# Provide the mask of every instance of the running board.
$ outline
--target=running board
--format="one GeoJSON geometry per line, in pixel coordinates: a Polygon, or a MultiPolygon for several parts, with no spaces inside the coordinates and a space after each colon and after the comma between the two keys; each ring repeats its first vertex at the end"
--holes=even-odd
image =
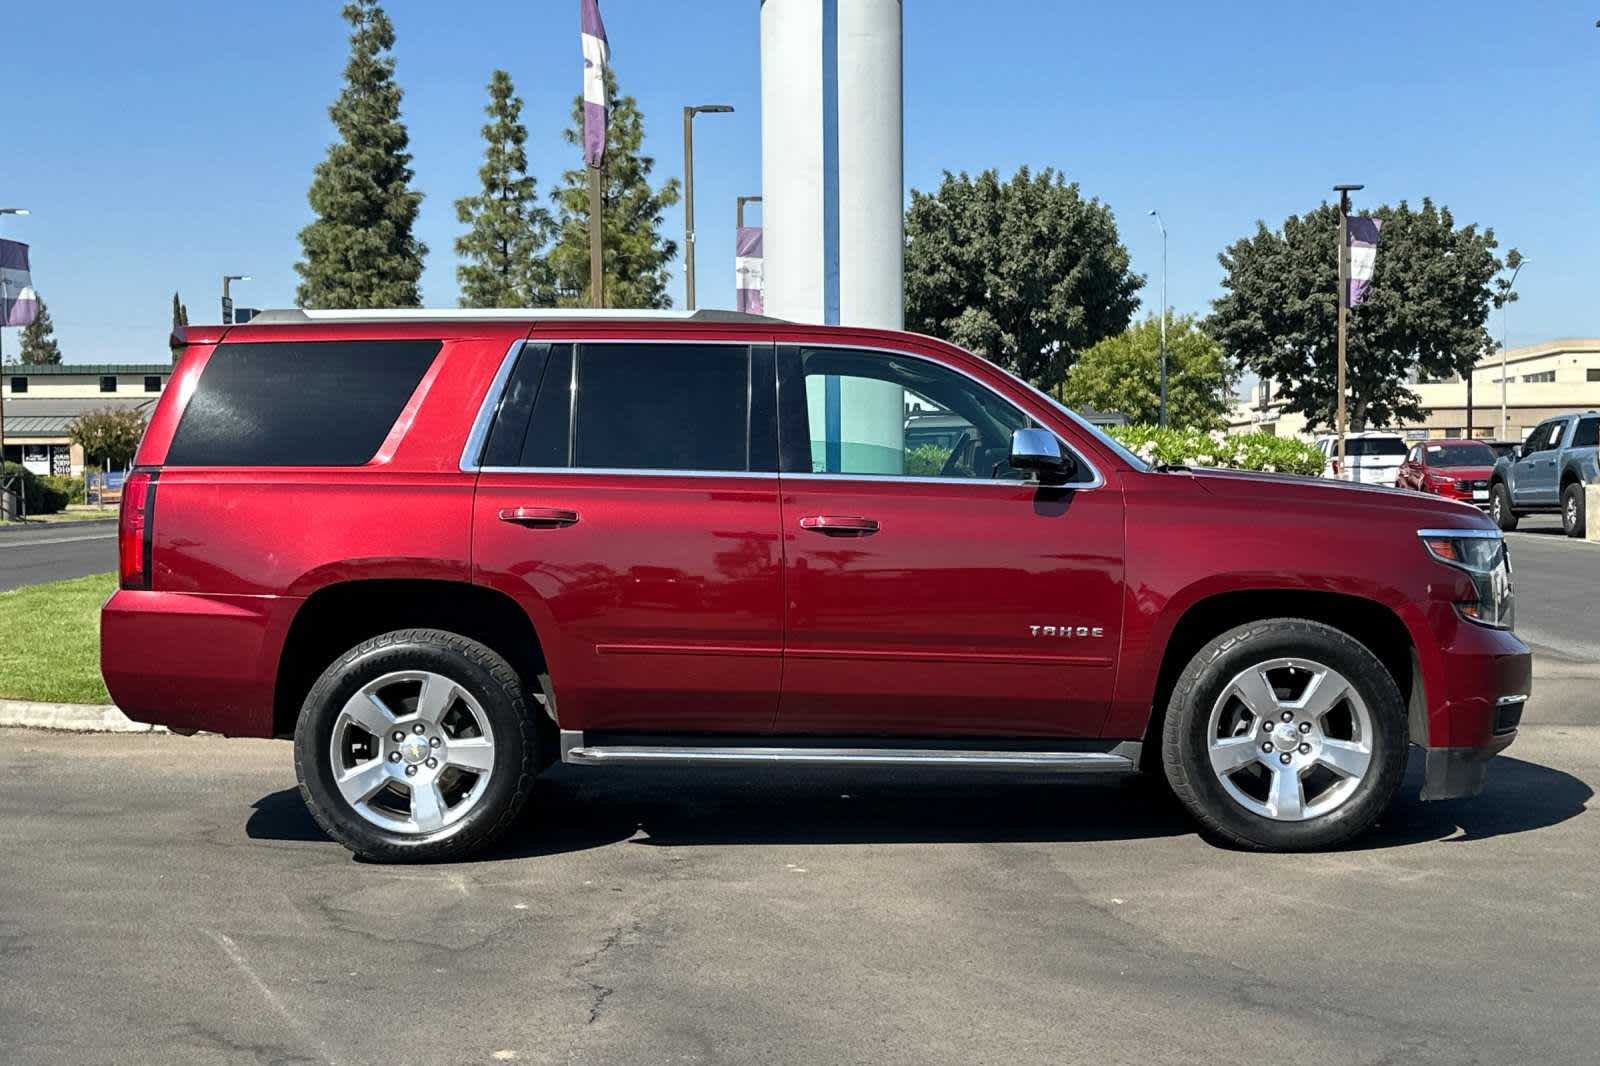
{"type": "Polygon", "coordinates": [[[947,741],[936,742],[942,746],[875,746],[775,745],[769,738],[743,743],[725,738],[703,738],[704,744],[685,742],[692,738],[658,738],[586,737],[582,731],[562,730],[561,735],[561,762],[578,765],[720,765],[743,766],[777,764],[808,766],[913,767],[1076,773],[1131,773],[1138,769],[1141,744],[1136,741],[1097,743],[1075,750],[989,749],[953,746],[947,741]]]}

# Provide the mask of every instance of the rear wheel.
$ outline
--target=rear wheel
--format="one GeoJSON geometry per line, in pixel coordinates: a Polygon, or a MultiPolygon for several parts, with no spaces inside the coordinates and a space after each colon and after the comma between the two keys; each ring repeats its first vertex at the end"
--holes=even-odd
{"type": "Polygon", "coordinates": [[[1490,500],[1490,516],[1502,531],[1514,531],[1518,524],[1518,517],[1513,510],[1509,493],[1504,482],[1497,482],[1491,487],[1490,500]]]}
{"type": "Polygon", "coordinates": [[[1371,651],[1339,630],[1309,620],[1280,618],[1242,625],[1212,640],[1191,660],[1175,686],[1164,725],[1162,761],[1176,796],[1205,829],[1230,843],[1253,848],[1291,850],[1329,847],[1369,829],[1390,804],[1403,776],[1407,742],[1404,706],[1392,676],[1371,651]]]}
{"type": "Polygon", "coordinates": [[[1567,536],[1574,538],[1584,538],[1586,526],[1586,514],[1585,491],[1582,484],[1574,482],[1568,485],[1562,492],[1562,525],[1567,536]]]}
{"type": "Polygon", "coordinates": [[[514,821],[529,795],[537,755],[538,735],[517,674],[503,658],[480,643],[444,631],[417,629],[386,633],[354,647],[326,670],[308,693],[295,732],[295,766],[306,805],[323,830],[358,855],[371,860],[411,862],[458,858],[489,843],[514,821]]]}

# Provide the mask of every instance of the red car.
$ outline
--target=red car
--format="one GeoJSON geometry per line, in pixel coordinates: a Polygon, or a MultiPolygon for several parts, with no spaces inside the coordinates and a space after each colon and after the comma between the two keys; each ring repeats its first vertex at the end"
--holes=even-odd
{"type": "Polygon", "coordinates": [[[1510,573],[1501,532],[1465,507],[1412,494],[1315,479],[1151,466],[1030,386],[977,357],[927,337],[708,313],[394,312],[269,312],[246,326],[187,328],[174,378],[151,419],[125,492],[120,530],[121,586],[102,611],[102,670],[116,703],[137,720],[245,737],[293,737],[302,795],[326,832],[362,856],[386,860],[450,859],[482,846],[515,822],[545,765],[809,765],[1160,774],[1211,836],[1247,846],[1282,849],[1329,847],[1372,826],[1400,787],[1409,742],[1426,748],[1424,798],[1470,796],[1482,786],[1486,760],[1512,742],[1530,686],[1530,651],[1513,633],[1510,573]],[[949,447],[905,444],[907,410],[954,415],[969,425],[949,447]]]}
{"type": "Polygon", "coordinates": [[[1490,477],[1497,455],[1487,442],[1468,439],[1442,439],[1417,443],[1411,447],[1398,472],[1396,484],[1398,488],[1407,488],[1488,509],[1489,504],[1490,477]]]}

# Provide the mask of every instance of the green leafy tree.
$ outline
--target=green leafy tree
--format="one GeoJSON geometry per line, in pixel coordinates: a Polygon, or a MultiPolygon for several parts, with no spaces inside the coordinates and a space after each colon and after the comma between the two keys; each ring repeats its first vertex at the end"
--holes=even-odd
{"type": "MultiPolygon", "coordinates": [[[[653,189],[649,181],[655,160],[643,154],[643,117],[634,97],[618,95],[615,78],[609,69],[605,78],[610,114],[602,181],[603,295],[607,308],[670,308],[668,265],[676,254],[677,244],[661,235],[663,211],[679,202],[680,188],[676,178],[653,189]]],[[[551,193],[559,213],[559,237],[549,259],[562,305],[589,306],[589,200],[587,167],[565,171],[563,185],[551,193]]],[[[582,150],[583,106],[581,95],[574,100],[573,123],[563,134],[568,143],[582,150]]]]}
{"type": "Polygon", "coordinates": [[[110,407],[88,412],[78,417],[68,428],[69,440],[83,448],[86,461],[97,462],[106,470],[122,468],[132,461],[145,428],[144,417],[138,410],[125,407],[110,407]]]}
{"type": "MultiPolygon", "coordinates": [[[[1492,344],[1485,327],[1494,291],[1490,284],[1502,268],[1493,231],[1471,224],[1457,228],[1452,213],[1425,198],[1415,211],[1405,201],[1369,212],[1382,220],[1373,280],[1364,303],[1350,310],[1347,345],[1347,411],[1352,431],[1422,418],[1425,413],[1407,382],[1465,373],[1492,344]]],[[[1337,207],[1326,203],[1302,216],[1291,216],[1275,231],[1258,221],[1255,234],[1233,243],[1220,256],[1225,294],[1215,302],[1207,327],[1234,361],[1272,380],[1287,409],[1305,415],[1309,428],[1333,425],[1337,402],[1337,207]]]]}
{"type": "Polygon", "coordinates": [[[412,235],[422,196],[409,188],[413,175],[407,130],[400,117],[402,91],[395,81],[394,27],[377,0],[350,0],[341,12],[353,28],[344,88],[328,112],[340,136],[317,167],[307,198],[318,218],[300,232],[304,258],[295,266],[302,279],[295,298],[302,307],[384,308],[417,306],[420,302],[419,281],[427,248],[412,235]]]}
{"type": "Polygon", "coordinates": [[[40,298],[34,321],[21,329],[20,350],[20,361],[25,364],[41,365],[62,363],[62,358],[59,346],[54,334],[52,320],[45,302],[40,298]]]}
{"type": "Polygon", "coordinates": [[[549,267],[541,252],[555,231],[551,213],[537,202],[537,180],[529,174],[525,146],[527,131],[520,118],[523,105],[506,70],[494,70],[488,88],[490,101],[484,110],[491,120],[481,128],[486,144],[484,165],[479,169],[482,193],[455,201],[458,220],[472,228],[455,242],[456,253],[464,260],[455,271],[462,290],[459,303],[464,307],[525,307],[550,305],[555,300],[549,267]]]}
{"type": "MultiPolygon", "coordinates": [[[[1067,405],[1124,413],[1132,423],[1158,424],[1160,409],[1160,321],[1152,314],[1115,336],[1104,339],[1081,354],[1059,392],[1067,405]]],[[[1211,429],[1225,427],[1236,375],[1219,344],[1202,330],[1195,315],[1179,315],[1168,318],[1168,425],[1175,429],[1211,429]]]]}
{"type": "Polygon", "coordinates": [[[1023,166],[1010,181],[1001,181],[993,169],[972,177],[947,173],[936,193],[913,191],[906,219],[906,315],[908,328],[950,340],[1008,368],[1039,387],[1058,386],[1080,352],[1129,326],[1144,279],[1132,271],[1111,210],[1096,199],[1084,199],[1078,187],[1049,167],[1036,175],[1023,166]]]}
{"type": "Polygon", "coordinates": [[[181,300],[179,293],[175,291],[172,298],[172,330],[175,332],[181,328],[187,326],[189,321],[186,307],[181,300]]]}

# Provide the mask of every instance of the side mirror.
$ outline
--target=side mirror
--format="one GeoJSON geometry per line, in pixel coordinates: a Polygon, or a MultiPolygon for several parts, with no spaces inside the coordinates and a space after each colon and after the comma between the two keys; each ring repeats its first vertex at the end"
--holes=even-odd
{"type": "Polygon", "coordinates": [[[1025,428],[1013,431],[1009,464],[1013,469],[1031,472],[1042,484],[1060,484],[1070,479],[1077,471],[1077,460],[1062,450],[1059,441],[1048,430],[1037,428],[1025,428]]]}

